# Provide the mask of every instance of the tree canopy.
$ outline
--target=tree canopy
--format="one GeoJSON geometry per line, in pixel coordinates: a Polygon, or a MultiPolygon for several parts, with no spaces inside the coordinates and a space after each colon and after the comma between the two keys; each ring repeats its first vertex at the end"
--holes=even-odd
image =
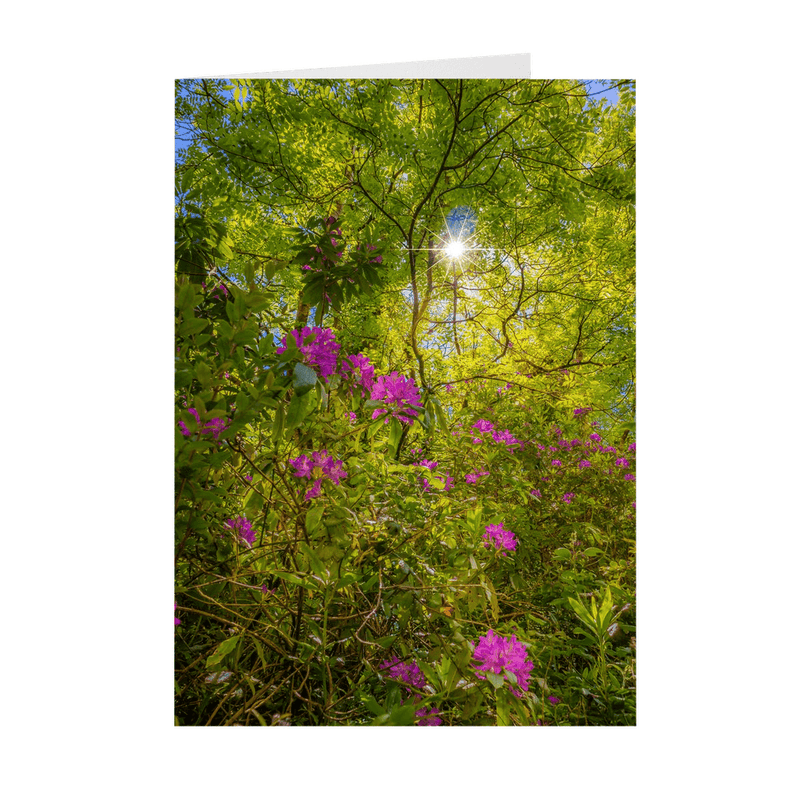
{"type": "Polygon", "coordinates": [[[635,482],[635,95],[632,81],[617,81],[618,103],[594,102],[584,82],[564,80],[192,80],[176,82],[176,169],[176,724],[633,724],[635,720],[634,624],[635,482]]]}

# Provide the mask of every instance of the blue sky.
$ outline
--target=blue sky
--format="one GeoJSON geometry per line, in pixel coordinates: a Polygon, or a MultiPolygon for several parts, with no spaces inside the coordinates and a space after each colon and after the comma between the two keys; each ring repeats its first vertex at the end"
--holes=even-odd
{"type": "Polygon", "coordinates": [[[619,94],[617,88],[606,88],[604,84],[615,83],[614,81],[597,79],[583,79],[587,82],[587,87],[594,100],[599,100],[604,97],[612,105],[616,104],[619,94]]]}

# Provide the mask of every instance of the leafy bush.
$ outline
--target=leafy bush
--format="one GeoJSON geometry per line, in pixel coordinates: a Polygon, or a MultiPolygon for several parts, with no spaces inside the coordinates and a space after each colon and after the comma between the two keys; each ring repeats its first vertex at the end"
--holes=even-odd
{"type": "Polygon", "coordinates": [[[176,546],[177,550],[176,717],[179,724],[352,724],[427,725],[631,724],[635,721],[634,588],[635,444],[624,434],[612,440],[590,421],[590,409],[577,408],[556,427],[528,414],[522,427],[508,388],[505,409],[478,412],[483,396],[450,390],[448,403],[462,408],[448,415],[436,394],[421,392],[410,377],[381,371],[362,354],[344,354],[332,329],[309,329],[278,342],[269,333],[279,322],[264,310],[264,294],[230,285],[209,291],[182,281],[177,296],[176,546]]]}

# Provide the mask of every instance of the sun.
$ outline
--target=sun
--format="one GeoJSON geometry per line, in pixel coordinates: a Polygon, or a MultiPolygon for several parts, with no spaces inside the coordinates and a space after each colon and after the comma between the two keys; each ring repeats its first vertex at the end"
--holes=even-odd
{"type": "Polygon", "coordinates": [[[446,246],[445,251],[448,257],[455,259],[459,258],[464,253],[465,249],[464,243],[459,240],[453,240],[446,246]]]}

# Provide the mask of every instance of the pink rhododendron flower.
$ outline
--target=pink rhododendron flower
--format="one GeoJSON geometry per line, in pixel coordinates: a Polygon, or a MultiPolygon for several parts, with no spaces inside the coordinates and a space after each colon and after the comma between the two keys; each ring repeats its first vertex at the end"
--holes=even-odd
{"type": "MultiPolygon", "coordinates": [[[[311,328],[305,327],[300,334],[297,330],[290,331],[305,359],[309,365],[318,367],[322,377],[326,379],[336,371],[337,358],[340,346],[335,340],[335,335],[332,330],[315,327],[311,328]]],[[[276,349],[276,353],[281,354],[286,350],[286,335],[282,339],[282,345],[276,349]]]]}
{"type": "Polygon", "coordinates": [[[533,663],[527,660],[528,656],[526,645],[518,641],[515,635],[507,638],[497,635],[490,628],[485,636],[481,636],[473,654],[476,661],[484,662],[477,665],[476,676],[480,679],[485,680],[485,673],[490,672],[499,675],[505,670],[515,675],[518,688],[509,687],[515,696],[520,697],[522,691],[527,691],[530,674],[533,669],[533,663]]]}
{"type": "Polygon", "coordinates": [[[378,666],[382,670],[387,670],[389,678],[408,684],[417,688],[422,689],[425,685],[425,678],[419,667],[415,662],[407,663],[396,657],[390,661],[384,661],[378,666]]]}
{"type": "Polygon", "coordinates": [[[440,709],[433,707],[427,710],[425,709],[420,709],[415,712],[415,716],[421,718],[415,723],[420,726],[437,726],[442,724],[441,718],[436,715],[441,713],[440,709]]]}
{"type": "MultiPolygon", "coordinates": [[[[205,423],[199,432],[201,434],[211,434],[215,440],[219,440],[220,436],[228,426],[228,421],[219,417],[215,417],[205,423]]],[[[179,420],[178,426],[184,436],[190,436],[191,432],[183,422],[179,420]]],[[[189,408],[188,412],[193,415],[199,425],[201,425],[200,415],[195,408],[189,408]]]]}
{"type": "Polygon", "coordinates": [[[491,431],[494,427],[493,423],[487,420],[481,419],[475,423],[470,427],[476,428],[479,432],[484,433],[491,431]]]}
{"type": "Polygon", "coordinates": [[[422,406],[418,389],[413,380],[395,372],[377,378],[371,392],[370,399],[381,402],[386,408],[382,410],[376,409],[372,415],[373,420],[380,416],[387,410],[394,417],[405,423],[413,422],[418,412],[410,406],[422,406]]]}
{"type": "Polygon", "coordinates": [[[507,550],[511,551],[516,550],[517,543],[514,532],[504,529],[502,523],[494,525],[487,525],[482,538],[486,541],[485,547],[491,547],[488,541],[490,537],[493,541],[495,548],[499,550],[507,550]]]}
{"type": "Polygon", "coordinates": [[[218,440],[220,436],[228,426],[227,421],[219,417],[215,417],[208,421],[204,426],[201,432],[204,433],[208,433],[212,434],[214,439],[218,440]]]}
{"type": "MultiPolygon", "coordinates": [[[[179,421],[178,424],[179,428],[184,436],[190,436],[191,432],[183,421],[179,421]]],[[[196,409],[191,408],[187,411],[194,416],[196,420],[198,425],[200,425],[200,419],[199,414],[196,409]]]]}
{"type": "Polygon", "coordinates": [[[491,432],[493,438],[496,443],[502,443],[506,445],[510,451],[522,445],[521,441],[514,438],[512,434],[507,429],[503,432],[493,431],[491,432]]]}
{"type": "Polygon", "coordinates": [[[362,388],[362,396],[367,395],[371,392],[375,382],[374,368],[367,357],[362,354],[357,354],[346,357],[343,361],[341,371],[343,376],[347,377],[362,388]]]}
{"type": "Polygon", "coordinates": [[[255,533],[249,520],[244,516],[240,516],[226,521],[225,526],[235,534],[250,548],[255,540],[255,533]]]}
{"type": "Polygon", "coordinates": [[[347,473],[343,468],[343,462],[339,460],[334,460],[332,456],[328,456],[326,449],[307,455],[301,455],[294,459],[289,459],[289,463],[295,468],[294,477],[310,479],[314,482],[312,487],[305,493],[305,499],[312,499],[320,494],[323,479],[327,478],[337,485],[342,479],[347,478],[347,473]]]}

